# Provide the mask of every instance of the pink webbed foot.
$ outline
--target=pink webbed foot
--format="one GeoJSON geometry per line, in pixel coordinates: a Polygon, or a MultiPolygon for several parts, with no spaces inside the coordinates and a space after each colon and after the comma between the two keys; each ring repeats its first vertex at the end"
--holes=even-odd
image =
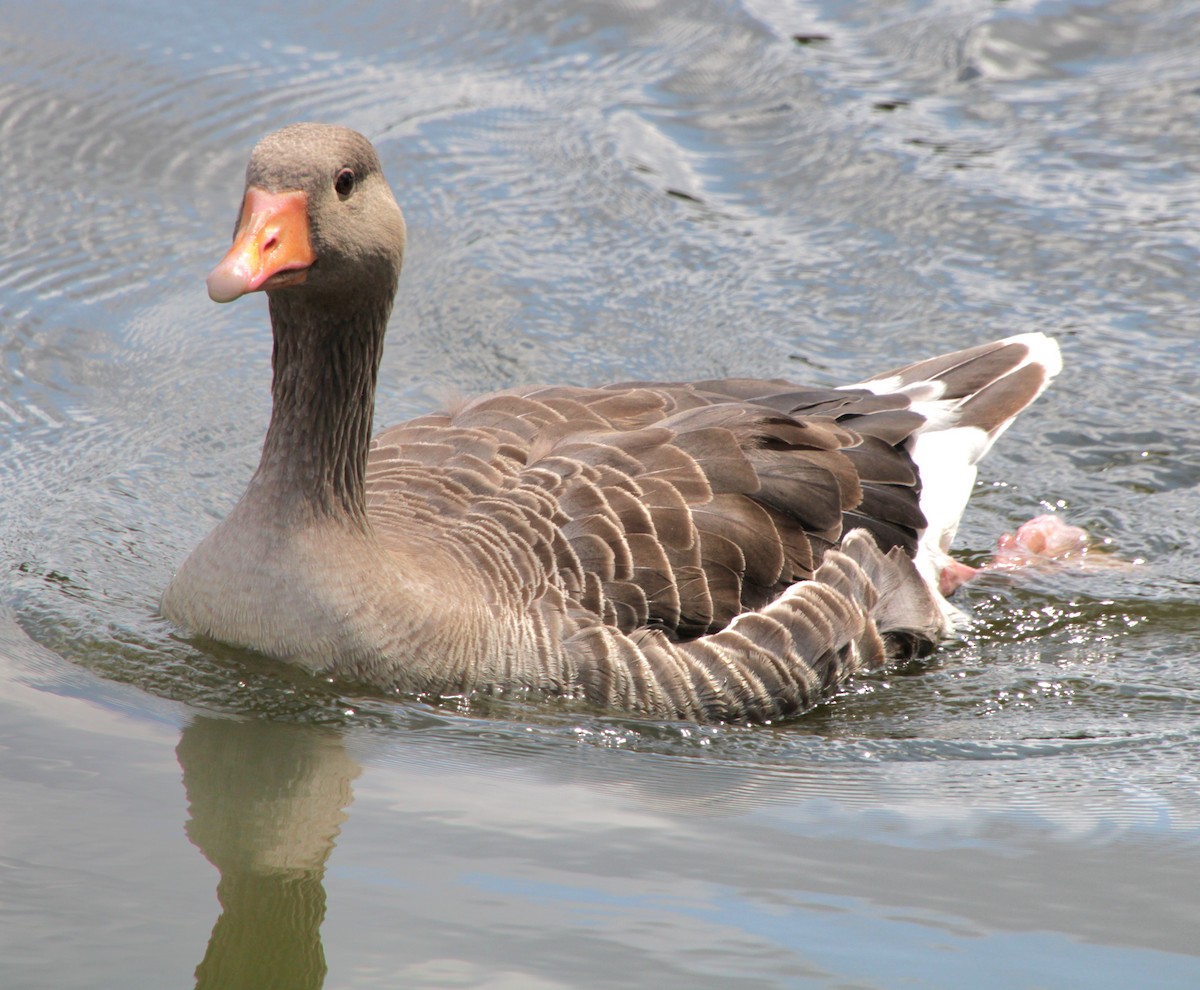
{"type": "Polygon", "coordinates": [[[950,595],[977,575],[979,569],[951,559],[942,568],[938,575],[940,593],[944,596],[950,595]]]}
{"type": "Polygon", "coordinates": [[[1089,552],[1091,540],[1086,530],[1066,523],[1056,514],[1043,514],[1026,522],[1013,533],[1005,533],[999,538],[993,559],[983,566],[989,569],[1012,570],[1028,567],[1044,567],[1072,559],[1080,560],[1089,552]]]}
{"type": "Polygon", "coordinates": [[[939,589],[943,595],[949,595],[983,571],[999,571],[1012,573],[1031,569],[1041,571],[1064,567],[1077,571],[1131,566],[1129,562],[1109,554],[1093,552],[1095,547],[1089,533],[1081,527],[1070,525],[1054,514],[1043,514],[1026,522],[1013,533],[1005,533],[999,538],[993,557],[977,569],[951,559],[939,573],[939,589]]]}

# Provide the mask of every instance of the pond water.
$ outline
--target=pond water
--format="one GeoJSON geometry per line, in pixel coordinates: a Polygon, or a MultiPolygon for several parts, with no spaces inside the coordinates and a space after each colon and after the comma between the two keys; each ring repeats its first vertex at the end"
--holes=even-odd
{"type": "Polygon", "coordinates": [[[1200,251],[1200,8],[1141,0],[811,0],[450,0],[437,4],[246,4],[50,1],[6,8],[0,44],[0,987],[209,988],[1193,987],[1200,984],[1200,465],[1196,285],[1200,251]],[[990,455],[958,540],[965,560],[979,561],[1000,533],[1047,509],[1089,529],[1120,566],[977,582],[960,596],[972,625],[930,660],[860,682],[809,715],[778,726],[698,728],[510,705],[447,711],[404,698],[364,697],[235,651],[203,650],[178,640],[154,609],[172,569],[235,500],[255,464],[268,413],[270,342],[263,299],[213,306],[202,280],[228,244],[249,147],[266,131],[301,118],[349,124],[375,139],[410,226],[410,248],[382,371],[377,424],[394,423],[462,394],[526,383],[758,375],[840,384],[906,360],[1033,328],[1061,341],[1067,370],[990,455]]]}

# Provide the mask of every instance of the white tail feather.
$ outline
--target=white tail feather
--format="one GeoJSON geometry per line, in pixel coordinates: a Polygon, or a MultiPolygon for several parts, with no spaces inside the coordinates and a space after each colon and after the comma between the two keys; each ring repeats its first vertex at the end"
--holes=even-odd
{"type": "MultiPolygon", "coordinates": [[[[908,380],[901,372],[848,387],[868,389],[876,394],[902,394],[911,400],[913,410],[927,419],[909,441],[909,451],[923,480],[920,506],[928,525],[920,537],[915,565],[942,605],[949,626],[962,614],[945,600],[939,589],[940,575],[950,559],[948,552],[977,478],[977,465],[995,441],[1007,429],[1023,406],[1001,421],[982,427],[978,425],[958,426],[963,406],[978,393],[945,400],[946,385],[936,376],[928,380],[908,380]]],[[[1033,332],[1013,336],[997,342],[997,346],[1019,344],[1027,348],[1027,354],[1016,366],[981,384],[979,390],[1015,374],[1029,365],[1039,365],[1044,371],[1044,381],[1028,401],[1033,401],[1063,368],[1058,343],[1041,333],[1033,332]]]]}

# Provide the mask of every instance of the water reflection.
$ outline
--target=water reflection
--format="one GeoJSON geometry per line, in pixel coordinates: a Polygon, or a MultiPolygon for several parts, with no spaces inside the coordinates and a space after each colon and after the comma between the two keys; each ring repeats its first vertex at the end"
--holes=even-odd
{"type": "Polygon", "coordinates": [[[233,721],[200,716],[184,729],[176,751],[183,772],[190,813],[186,834],[221,874],[217,892],[221,910],[196,973],[196,986],[205,990],[315,990],[323,985],[327,967],[319,931],[326,911],[325,867],[352,796],[351,784],[362,768],[346,753],[339,736],[309,727],[263,721],[233,721]]]}
{"type": "Polygon", "coordinates": [[[627,986],[714,988],[815,985],[1016,986],[1036,974],[1048,985],[1067,985],[1086,967],[1096,986],[1195,986],[1196,850],[1200,837],[1197,735],[1058,739],[874,738],[829,734],[831,719],[773,731],[674,727],[497,710],[486,720],[415,710],[399,725],[355,721],[332,730],[307,720],[221,718],[168,706],[152,709],[134,689],[112,688],[104,705],[91,700],[105,685],[32,642],[0,613],[0,788],[0,863],[12,908],[0,928],[0,987],[92,987],[92,974],[120,974],[104,985],[248,988],[467,986],[497,990],[627,986]],[[218,869],[220,910],[214,926],[213,877],[197,850],[218,869]]]}

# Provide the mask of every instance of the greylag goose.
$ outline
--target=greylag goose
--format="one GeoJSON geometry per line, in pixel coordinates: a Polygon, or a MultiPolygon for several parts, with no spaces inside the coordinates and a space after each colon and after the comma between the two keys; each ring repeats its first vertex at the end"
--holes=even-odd
{"type": "Polygon", "coordinates": [[[565,697],[586,705],[655,717],[701,721],[766,721],[802,712],[823,700],[851,675],[928,653],[952,625],[954,610],[941,593],[956,583],[948,550],[985,451],[1062,367],[1056,343],[1034,332],[928,359],[841,389],[748,379],[509,389],[371,435],[377,371],[405,248],[405,223],[370,142],[346,128],[299,123],[264,137],[252,151],[233,247],[208,278],[209,294],[218,303],[265,290],[273,329],[273,411],[258,467],[234,509],[181,565],[162,596],[162,613],[189,633],[260,652],[339,679],[434,698],[486,693],[565,697]]]}

